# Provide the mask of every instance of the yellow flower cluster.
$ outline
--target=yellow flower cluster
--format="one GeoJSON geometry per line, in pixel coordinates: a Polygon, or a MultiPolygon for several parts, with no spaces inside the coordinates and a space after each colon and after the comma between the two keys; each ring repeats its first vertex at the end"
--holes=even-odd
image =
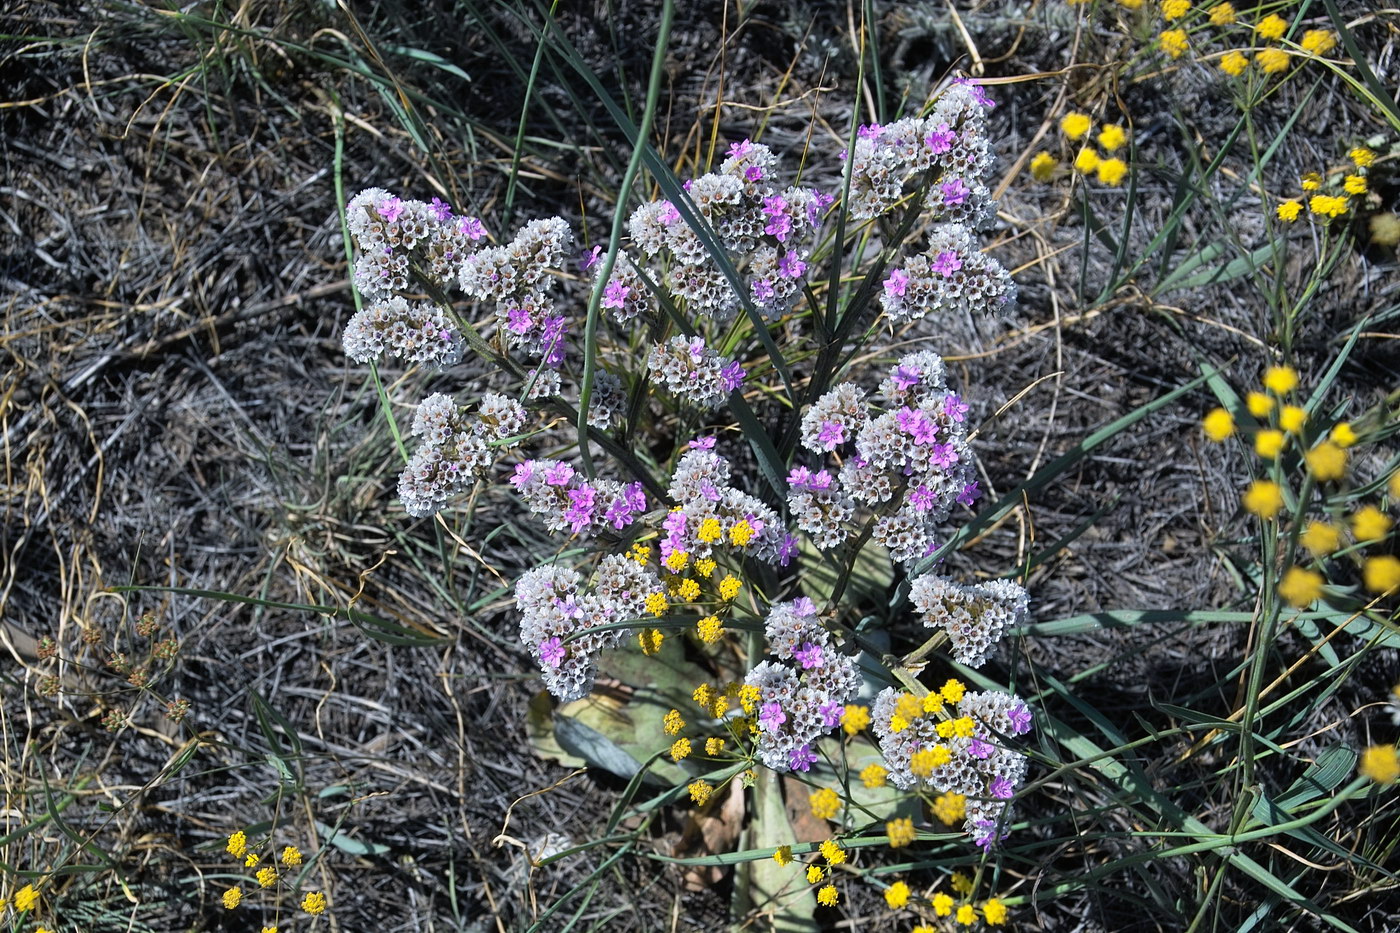
{"type": "MultiPolygon", "coordinates": [[[[1310,425],[1307,410],[1289,402],[1300,386],[1297,372],[1288,366],[1272,366],[1265,371],[1262,380],[1264,390],[1247,393],[1244,406],[1252,420],[1252,446],[1256,455],[1271,467],[1272,478],[1257,478],[1245,488],[1240,502],[1246,511],[1268,522],[1279,518],[1293,498],[1280,481],[1287,475],[1284,458],[1291,454],[1307,480],[1303,490],[1342,482],[1349,472],[1349,449],[1365,440],[1348,421],[1326,427],[1310,425]]],[[[1278,596],[1290,605],[1301,609],[1324,597],[1326,582],[1324,562],[1334,559],[1343,549],[1343,523],[1349,528],[1355,547],[1347,546],[1347,558],[1359,562],[1363,587],[1375,596],[1384,596],[1400,588],[1400,558],[1388,552],[1387,544],[1395,524],[1391,517],[1375,504],[1364,504],[1354,509],[1345,523],[1340,522],[1342,506],[1329,506],[1331,517],[1302,519],[1310,503],[1304,500],[1292,507],[1301,525],[1296,541],[1316,566],[1295,562],[1284,570],[1277,587],[1278,596]],[[1371,548],[1379,552],[1361,558],[1359,548],[1371,548]]],[[[1201,427],[1209,439],[1220,443],[1237,433],[1235,416],[1222,407],[1207,413],[1201,427]]],[[[1400,469],[1394,469],[1386,481],[1391,504],[1400,503],[1400,469]]]]}
{"type": "MultiPolygon", "coordinates": [[[[1301,186],[1307,198],[1307,206],[1310,213],[1330,220],[1347,215],[1351,209],[1351,198],[1366,194],[1368,190],[1367,171],[1375,160],[1375,153],[1365,148],[1353,148],[1348,155],[1352,163],[1351,170],[1341,173],[1339,178],[1332,179],[1334,193],[1326,193],[1320,190],[1325,185],[1322,176],[1314,172],[1302,175],[1301,186]]],[[[1276,216],[1287,224],[1295,221],[1302,213],[1303,203],[1300,197],[1281,202],[1276,209],[1276,216]]]]}
{"type": "MultiPolygon", "coordinates": [[[[1100,183],[1115,187],[1121,185],[1128,171],[1128,164],[1116,156],[1099,153],[1113,153],[1123,148],[1129,140],[1126,130],[1118,124],[1109,124],[1102,127],[1096,138],[1098,149],[1090,145],[1081,145],[1071,163],[1074,170],[1083,175],[1095,174],[1100,183]]],[[[1064,114],[1059,123],[1061,134],[1070,142],[1086,141],[1093,127],[1093,120],[1086,114],[1077,111],[1064,114]]],[[[1050,181],[1060,162],[1048,151],[1041,151],[1030,161],[1031,175],[1038,181],[1050,181]]]]}

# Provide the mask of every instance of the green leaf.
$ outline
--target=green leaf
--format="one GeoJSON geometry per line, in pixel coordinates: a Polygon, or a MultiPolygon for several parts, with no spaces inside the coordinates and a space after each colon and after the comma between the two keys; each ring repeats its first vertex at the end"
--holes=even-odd
{"type": "Polygon", "coordinates": [[[391,851],[389,846],[377,843],[366,843],[346,835],[344,831],[331,827],[316,819],[315,825],[320,833],[325,837],[324,841],[345,853],[352,856],[383,855],[391,851]]]}

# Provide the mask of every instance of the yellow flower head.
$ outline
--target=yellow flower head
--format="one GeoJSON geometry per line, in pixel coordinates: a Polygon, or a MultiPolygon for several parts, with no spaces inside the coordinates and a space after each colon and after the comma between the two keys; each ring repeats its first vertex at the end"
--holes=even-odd
{"type": "Polygon", "coordinates": [[[1357,541],[1362,543],[1380,540],[1387,535],[1393,524],[1392,520],[1375,505],[1366,505],[1357,511],[1352,518],[1352,529],[1357,541]]]}
{"type": "Polygon", "coordinates": [[[1361,756],[1358,768],[1360,774],[1378,783],[1388,785],[1395,783],[1400,776],[1400,756],[1395,745],[1379,745],[1369,747],[1361,756]]]}
{"type": "Polygon", "coordinates": [[[692,749],[690,739],[682,737],[672,743],[670,750],[670,754],[674,761],[679,761],[685,758],[691,753],[692,749]]]}
{"type": "Polygon", "coordinates": [[[864,705],[845,705],[842,722],[843,731],[850,736],[854,736],[867,727],[870,722],[870,716],[869,707],[864,705]]]}
{"type": "Polygon", "coordinates": [[[1282,431],[1271,429],[1259,430],[1255,436],[1254,443],[1255,452],[1262,459],[1275,460],[1284,447],[1286,436],[1282,431]]]}
{"type": "Polygon", "coordinates": [[[1287,28],[1287,22],[1276,14],[1271,14],[1256,25],[1255,30],[1262,38],[1270,40],[1277,40],[1283,35],[1287,28]]]}
{"type": "Polygon", "coordinates": [[[1348,195],[1357,195],[1364,194],[1367,190],[1367,183],[1365,177],[1357,174],[1349,174],[1344,177],[1343,188],[1348,195]]]}
{"type": "Polygon", "coordinates": [[[223,907],[227,910],[232,910],[239,906],[242,898],[242,893],[240,888],[236,886],[228,889],[224,892],[221,899],[223,907]]]}
{"type": "Polygon", "coordinates": [[[1163,0],[1161,7],[1163,18],[1169,22],[1179,19],[1185,15],[1189,10],[1191,5],[1190,0],[1163,0]]]}
{"type": "Polygon", "coordinates": [[[1069,112],[1060,121],[1061,132],[1070,140],[1077,140],[1085,136],[1090,130],[1092,123],[1088,115],[1078,112],[1069,112]]]}
{"type": "Polygon", "coordinates": [[[1277,208],[1277,216],[1280,220],[1290,223],[1295,221],[1301,213],[1302,205],[1300,201],[1294,199],[1279,204],[1277,208]]]}
{"type": "Polygon", "coordinates": [[[740,591],[742,585],[740,580],[731,574],[726,576],[719,584],[719,594],[725,601],[734,599],[740,591]]]}
{"type": "Polygon", "coordinates": [[[840,864],[846,861],[847,855],[846,851],[834,839],[829,839],[822,842],[819,848],[822,855],[828,862],[832,866],[840,864]]]}
{"type": "Polygon", "coordinates": [[[840,810],[841,804],[840,798],[836,792],[829,788],[821,788],[809,795],[809,803],[813,816],[819,819],[827,820],[834,819],[840,810]]]}
{"type": "Polygon", "coordinates": [[[1290,58],[1290,53],[1282,48],[1270,47],[1261,50],[1257,53],[1255,59],[1262,71],[1268,74],[1278,73],[1287,69],[1290,58]]]}
{"type": "Polygon", "coordinates": [[[711,558],[696,560],[694,567],[695,571],[702,577],[708,579],[713,573],[717,566],[716,561],[711,558]]]}
{"type": "Polygon", "coordinates": [[[827,906],[835,906],[838,902],[839,898],[839,894],[836,888],[831,884],[827,884],[817,891],[817,901],[820,905],[827,906]]]}
{"type": "Polygon", "coordinates": [[[251,868],[257,865],[261,858],[255,853],[250,852],[246,855],[244,863],[245,867],[251,868]]]}
{"type": "Polygon", "coordinates": [[[1189,46],[1186,31],[1179,29],[1170,29],[1162,32],[1159,37],[1162,49],[1170,58],[1175,59],[1179,58],[1188,50],[1189,46]]]}
{"type": "Polygon", "coordinates": [[[737,546],[742,547],[747,545],[751,540],[755,533],[751,524],[746,519],[742,519],[730,529],[729,535],[731,542],[737,546]]]}
{"type": "Polygon", "coordinates": [[[293,846],[288,846],[283,849],[280,859],[283,865],[288,866],[296,866],[302,864],[302,854],[300,850],[293,846]]]}
{"type": "Polygon", "coordinates": [[[890,848],[899,848],[908,845],[914,841],[917,834],[911,818],[904,817],[887,822],[886,827],[890,848]]]}
{"type": "Polygon", "coordinates": [[[277,880],[277,872],[275,868],[270,865],[259,870],[256,874],[256,878],[260,886],[264,888],[272,886],[277,880]]]}
{"type": "Polygon", "coordinates": [[[669,606],[669,602],[664,594],[660,592],[654,592],[647,597],[643,605],[647,611],[658,617],[664,614],[667,610],[669,606]]]}
{"type": "Polygon", "coordinates": [[[1390,593],[1400,586],[1400,559],[1392,555],[1382,555],[1368,558],[1363,567],[1363,579],[1367,589],[1373,593],[1382,595],[1390,593]]]}
{"type": "Polygon", "coordinates": [[[713,790],[713,785],[702,779],[698,779],[688,785],[688,791],[693,802],[698,806],[702,806],[707,802],[711,795],[713,790]]]}
{"type": "Polygon", "coordinates": [[[1086,174],[1095,171],[1100,161],[1100,157],[1094,148],[1086,146],[1081,148],[1076,156],[1073,165],[1074,169],[1082,174],[1086,174]]]}
{"type": "Polygon", "coordinates": [[[1231,76],[1239,76],[1247,69],[1249,61],[1247,56],[1237,50],[1228,51],[1220,60],[1219,66],[1222,71],[1231,76]]]}
{"type": "Polygon", "coordinates": [[[320,892],[310,892],[305,895],[300,904],[302,910],[311,915],[319,915],[325,912],[327,905],[325,894],[320,892]]]}
{"type": "Polygon", "coordinates": [[[1226,26],[1236,23],[1236,11],[1228,1],[1214,5],[1210,8],[1208,16],[1210,24],[1217,26],[1226,26]]]}
{"type": "Polygon", "coordinates": [[[1281,396],[1291,391],[1297,387],[1299,381],[1297,372],[1291,366],[1272,366],[1265,370],[1262,381],[1265,388],[1277,395],[1281,396]]]}
{"type": "Polygon", "coordinates": [[[1273,398],[1267,394],[1259,392],[1252,391],[1247,394],[1246,401],[1246,406],[1249,412],[1253,417],[1261,419],[1267,417],[1273,410],[1275,402],[1273,398]]]}
{"type": "Polygon", "coordinates": [[[923,699],[915,696],[910,693],[904,692],[899,695],[895,704],[895,713],[904,719],[911,722],[921,716],[924,712],[923,699]]]}
{"type": "Polygon", "coordinates": [[[893,910],[901,909],[908,903],[911,892],[907,883],[901,880],[894,883],[884,892],[884,897],[888,907],[893,910]]]}
{"type": "Polygon", "coordinates": [[[1006,905],[995,898],[991,898],[983,904],[983,916],[987,924],[994,926],[1004,925],[1008,921],[1009,913],[1006,905]]]}
{"type": "Polygon", "coordinates": [[[960,681],[956,679],[948,679],[940,690],[940,694],[947,703],[952,704],[958,704],[962,699],[966,689],[965,685],[960,681]]]}
{"type": "Polygon", "coordinates": [[[660,629],[645,629],[640,632],[638,638],[641,649],[645,655],[650,656],[657,654],[660,650],[665,636],[660,629]]]}
{"type": "Polygon", "coordinates": [[[680,550],[673,550],[664,560],[664,566],[673,573],[678,573],[686,567],[689,560],[689,556],[687,552],[680,550]]]}
{"type": "Polygon", "coordinates": [[[1267,480],[1254,480],[1242,496],[1243,507],[1252,514],[1264,519],[1272,519],[1282,510],[1284,503],[1281,489],[1278,484],[1267,480]]]}
{"type": "Polygon", "coordinates": [[[774,861],[780,866],[785,866],[789,864],[793,861],[792,849],[790,845],[784,845],[776,848],[773,857],[774,861]]]}
{"type": "Polygon", "coordinates": [[[947,893],[939,892],[932,898],[932,906],[936,915],[942,917],[946,917],[951,915],[954,901],[947,893]]]}
{"type": "Polygon", "coordinates": [[[1322,178],[1319,172],[1309,172],[1303,174],[1300,178],[1300,182],[1302,189],[1306,192],[1316,191],[1321,187],[1322,178]]]}
{"type": "Polygon", "coordinates": [[[1376,158],[1376,153],[1368,148],[1362,147],[1356,147],[1349,151],[1349,157],[1357,168],[1366,168],[1373,164],[1376,158]]]}
{"type": "Polygon", "coordinates": [[[1206,435],[1211,441],[1220,442],[1224,441],[1234,433],[1235,425],[1234,420],[1230,413],[1223,408],[1216,408],[1209,412],[1202,421],[1202,428],[1206,435]]]}
{"type": "Polygon", "coordinates": [[[721,527],[719,522],[716,518],[710,517],[702,521],[696,534],[697,538],[702,542],[712,544],[718,542],[722,535],[721,527]]]}
{"type": "Polygon", "coordinates": [[[964,904],[958,907],[955,917],[956,921],[961,925],[970,926],[976,923],[978,916],[976,909],[970,904],[964,904]]]}
{"type": "Polygon", "coordinates": [[[822,880],[824,876],[824,872],[822,868],[815,864],[807,866],[806,877],[809,884],[815,884],[822,880]]]}
{"type": "Polygon", "coordinates": [[[695,580],[690,578],[686,578],[676,587],[676,595],[682,600],[688,602],[692,602],[698,599],[701,593],[700,584],[695,580]]]}
{"type": "Polygon", "coordinates": [[[1330,218],[1335,218],[1347,214],[1348,204],[1347,198],[1342,196],[1314,195],[1309,199],[1309,208],[1312,213],[1330,218]]]}
{"type": "Polygon", "coordinates": [[[236,858],[243,859],[247,852],[247,841],[246,834],[240,830],[230,835],[227,840],[226,851],[236,858]]]}
{"type": "Polygon", "coordinates": [[[1119,187],[1127,173],[1128,167],[1123,160],[1116,158],[1100,160],[1096,167],[1096,172],[1099,182],[1112,187],[1119,187]]]}
{"type": "Polygon", "coordinates": [[[19,912],[25,912],[33,910],[38,904],[40,897],[39,893],[32,884],[26,884],[14,895],[13,902],[14,909],[19,912]]]}
{"type": "Polygon", "coordinates": [[[697,634],[703,642],[708,644],[713,643],[722,637],[724,630],[717,616],[711,615],[700,619],[697,623],[697,634]]]}
{"type": "Polygon", "coordinates": [[[685,723],[678,710],[672,709],[667,712],[663,718],[663,728],[666,734],[671,735],[676,735],[684,728],[685,723]]]}
{"type": "Polygon", "coordinates": [[[1299,543],[1311,554],[1316,557],[1321,557],[1329,555],[1336,551],[1340,544],[1340,532],[1336,526],[1320,521],[1310,521],[1303,532],[1299,537],[1299,543]]]}
{"type": "Polygon", "coordinates": [[[1331,51],[1337,45],[1337,37],[1328,30],[1314,29],[1305,32],[1300,43],[1303,49],[1311,54],[1318,56],[1324,55],[1331,51]]]}
{"type": "Polygon", "coordinates": [[[1306,422],[1306,412],[1302,407],[1289,405],[1282,408],[1279,417],[1280,428],[1290,433],[1296,434],[1301,432],[1306,422]]]}
{"type": "Polygon", "coordinates": [[[1321,598],[1324,579],[1320,573],[1294,566],[1285,573],[1278,586],[1278,594],[1294,608],[1303,608],[1321,598]]]}
{"type": "Polygon", "coordinates": [[[952,875],[950,881],[954,892],[965,897],[971,895],[973,890],[973,881],[971,877],[964,873],[956,870],[952,875]]]}
{"type": "Polygon", "coordinates": [[[1112,152],[1122,147],[1127,142],[1127,135],[1122,126],[1115,124],[1109,124],[1104,126],[1097,136],[1098,145],[1105,151],[1112,152]]]}
{"type": "Polygon", "coordinates": [[[725,740],[721,737],[710,737],[706,739],[705,751],[707,755],[712,756],[718,755],[723,751],[725,744],[725,740]]]}
{"type": "Polygon", "coordinates": [[[1357,437],[1353,428],[1349,422],[1338,422],[1332,429],[1330,433],[1330,438],[1333,443],[1342,448],[1348,448],[1352,446],[1356,443],[1357,437]]]}
{"type": "Polygon", "coordinates": [[[860,771],[859,775],[865,787],[870,788],[877,788],[886,786],[888,770],[876,762],[868,765],[860,771]]]}
{"type": "Polygon", "coordinates": [[[1048,152],[1042,150],[1032,158],[1029,165],[1029,169],[1033,178],[1037,181],[1044,182],[1049,181],[1058,165],[1058,160],[1048,152]]]}
{"type": "Polygon", "coordinates": [[[1307,466],[1312,475],[1320,482],[1327,482],[1341,479],[1346,472],[1347,456],[1345,449],[1330,441],[1322,441],[1305,455],[1307,466]]]}
{"type": "Polygon", "coordinates": [[[936,818],[946,825],[952,826],[963,821],[966,815],[966,796],[953,792],[946,792],[935,798],[932,809],[936,818]]]}

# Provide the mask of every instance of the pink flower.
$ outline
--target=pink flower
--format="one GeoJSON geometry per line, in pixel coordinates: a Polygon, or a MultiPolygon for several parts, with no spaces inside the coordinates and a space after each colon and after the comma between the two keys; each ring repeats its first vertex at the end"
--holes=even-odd
{"type": "Polygon", "coordinates": [[[886,295],[904,297],[910,277],[903,269],[898,268],[893,270],[883,284],[886,295]]]}
{"type": "Polygon", "coordinates": [[[463,235],[474,241],[478,241],[485,237],[486,233],[484,226],[478,218],[474,217],[461,217],[459,220],[459,232],[463,235]]]}
{"type": "Polygon", "coordinates": [[[964,420],[966,415],[969,410],[969,406],[956,394],[950,394],[944,399],[943,406],[943,411],[953,422],[960,423],[964,420]]]}
{"type": "Polygon", "coordinates": [[[691,449],[710,450],[715,447],[716,439],[712,436],[699,438],[690,441],[687,446],[691,449]]]}
{"type": "Polygon", "coordinates": [[[808,744],[803,745],[790,751],[789,756],[790,768],[795,771],[806,772],[810,770],[810,766],[816,762],[817,757],[808,744]]]}
{"type": "Polygon", "coordinates": [[[953,273],[961,269],[963,265],[957,253],[953,251],[943,251],[938,254],[931,265],[933,270],[946,278],[951,277],[953,273]]]}
{"type": "Polygon", "coordinates": [[[556,462],[548,467],[544,473],[545,484],[553,486],[563,486],[568,484],[575,474],[574,468],[565,462],[556,462]]]}
{"type": "Polygon", "coordinates": [[[680,214],[677,208],[668,200],[662,202],[662,207],[658,216],[662,223],[668,225],[680,220],[680,214]]]}
{"type": "Polygon", "coordinates": [[[976,759],[984,760],[991,756],[995,749],[992,745],[980,739],[975,738],[971,740],[967,749],[968,755],[976,759]]]}
{"type": "Polygon", "coordinates": [[[908,496],[908,503],[918,512],[923,512],[932,507],[934,500],[933,492],[926,485],[920,484],[911,491],[908,496]]]}
{"type": "Polygon", "coordinates": [[[980,487],[976,480],[965,485],[955,500],[959,503],[969,508],[972,507],[980,496],[980,487]]]}
{"type": "Polygon", "coordinates": [[[901,365],[897,367],[891,377],[892,380],[899,390],[904,391],[919,383],[922,375],[919,370],[901,365]]]}
{"type": "Polygon", "coordinates": [[[1016,735],[1023,734],[1031,729],[1032,716],[1028,708],[1023,704],[1018,704],[1006,712],[1012,724],[1011,734],[1016,735]]]}
{"type": "Polygon", "coordinates": [[[507,327],[514,333],[523,335],[533,327],[534,322],[529,310],[522,308],[508,309],[507,315],[508,319],[507,327]]]}
{"type": "Polygon", "coordinates": [[[793,655],[806,671],[821,665],[823,654],[822,647],[811,642],[804,642],[801,648],[794,650],[793,655]]]}
{"type": "Polygon", "coordinates": [[[844,426],[838,422],[826,421],[821,424],[817,439],[822,446],[824,450],[831,450],[840,444],[844,442],[845,436],[844,426]]]}
{"type": "Polygon", "coordinates": [[[558,668],[562,662],[565,652],[560,637],[552,637],[542,642],[539,647],[539,655],[541,660],[551,668],[558,668]]]}
{"type": "Polygon", "coordinates": [[[839,725],[844,717],[844,707],[841,703],[831,702],[820,706],[819,713],[824,727],[829,729],[839,725]]]}
{"type": "Polygon", "coordinates": [[[797,278],[803,275],[807,268],[807,264],[796,256],[795,252],[786,252],[780,259],[778,265],[779,274],[786,278],[797,278]]]}
{"type": "Polygon", "coordinates": [[[739,362],[731,362],[721,369],[720,376],[720,382],[726,392],[733,392],[743,384],[746,374],[739,362]]]}
{"type": "Polygon", "coordinates": [[[951,130],[946,122],[941,124],[926,137],[925,141],[933,154],[941,154],[949,151],[956,140],[956,133],[951,130]]]}
{"type": "Polygon", "coordinates": [[[591,250],[581,253],[579,263],[580,271],[586,271],[596,265],[599,259],[602,249],[602,245],[595,245],[591,250]]]}
{"type": "Polygon", "coordinates": [[[380,215],[384,220],[392,223],[398,219],[402,214],[404,210],[402,201],[398,197],[391,196],[379,202],[378,211],[380,215]]]}
{"type": "Polygon", "coordinates": [[[769,732],[776,732],[787,720],[787,714],[782,710],[780,702],[775,701],[763,704],[760,711],[760,725],[769,732]]]}
{"type": "Polygon", "coordinates": [[[960,205],[965,202],[970,191],[961,178],[955,178],[940,185],[945,205],[960,205]]]}
{"type": "Polygon", "coordinates": [[[619,309],[623,308],[627,297],[631,289],[622,283],[621,279],[611,279],[605,288],[601,307],[619,309]]]}
{"type": "Polygon", "coordinates": [[[429,210],[439,222],[446,222],[452,215],[450,205],[436,197],[433,197],[430,203],[429,210]]]}
{"type": "Polygon", "coordinates": [[[744,172],[744,177],[746,181],[753,183],[760,181],[763,176],[763,172],[760,166],[752,165],[746,168],[744,172]]]}
{"type": "Polygon", "coordinates": [[[775,293],[772,283],[766,279],[758,279],[753,282],[752,286],[752,290],[755,300],[764,301],[772,298],[775,293]]]}
{"type": "Polygon", "coordinates": [[[877,123],[873,123],[868,125],[863,125],[858,128],[858,138],[862,139],[877,140],[881,131],[881,125],[877,123]]]}
{"type": "Polygon", "coordinates": [[[991,783],[990,787],[991,795],[998,799],[1006,800],[1011,798],[1014,794],[1014,786],[1010,780],[1004,776],[998,775],[991,783]]]}
{"type": "Polygon", "coordinates": [[[729,156],[736,159],[742,159],[748,156],[752,150],[752,143],[747,137],[741,142],[731,143],[727,151],[729,156]]]}

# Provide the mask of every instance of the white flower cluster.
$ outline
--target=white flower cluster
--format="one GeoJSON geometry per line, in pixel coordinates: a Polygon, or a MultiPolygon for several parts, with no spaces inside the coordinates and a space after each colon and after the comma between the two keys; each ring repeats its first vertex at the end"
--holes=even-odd
{"type": "Polygon", "coordinates": [[[786,531],[776,513],[757,498],[730,485],[730,466],[727,460],[705,447],[697,447],[685,452],[674,469],[668,493],[679,504],[662,521],[664,533],[660,540],[660,555],[663,561],[675,551],[681,551],[696,559],[711,558],[717,545],[726,544],[740,548],[747,554],[766,563],[786,566],[797,551],[797,539],[786,531]]]}
{"type": "Polygon", "coordinates": [[[815,403],[802,420],[802,444],[816,454],[839,453],[843,460],[835,475],[827,469],[794,468],[789,475],[788,506],[799,528],[811,533],[820,548],[834,548],[854,533],[857,508],[862,505],[879,514],[871,536],[888,550],[894,560],[907,565],[922,559],[934,550],[933,532],[946,520],[955,502],[971,506],[978,493],[973,477],[972,455],[967,442],[966,405],[945,386],[943,362],[937,355],[927,351],[906,355],[890,371],[880,388],[888,406],[882,410],[871,406],[862,390],[850,383],[838,384],[815,403]]]}
{"type": "Polygon", "coordinates": [[[532,460],[517,464],[510,482],[520,494],[529,510],[542,518],[546,528],[552,532],[567,530],[582,537],[592,537],[609,528],[619,532],[638,518],[647,508],[646,497],[639,482],[625,484],[605,479],[589,480],[567,463],[556,460],[532,460]]]}
{"type": "Polygon", "coordinates": [[[1007,693],[964,693],[960,683],[953,681],[940,692],[922,698],[888,687],[877,696],[872,708],[872,726],[889,772],[888,780],[901,789],[921,787],[944,793],[955,793],[967,797],[964,827],[978,845],[987,848],[1003,837],[1008,807],[1026,773],[1027,758],[1006,744],[1006,737],[1024,734],[1031,728],[1031,714],[1024,701],[1007,693]]]}
{"type": "Polygon", "coordinates": [[[475,414],[458,406],[450,396],[438,392],[420,402],[410,433],[424,439],[399,476],[398,493],[408,513],[416,517],[431,515],[443,508],[450,497],[471,487],[475,481],[486,476],[501,452],[513,446],[526,418],[525,410],[514,400],[495,393],[484,396],[475,414]]]}
{"type": "Polygon", "coordinates": [[[386,298],[393,293],[408,290],[411,265],[415,264],[438,284],[445,286],[457,279],[461,265],[474,251],[476,242],[484,237],[484,231],[478,218],[454,215],[449,205],[434,197],[430,203],[399,198],[381,188],[368,188],[347,202],[346,225],[361,254],[354,266],[354,280],[357,288],[367,299],[386,298]]]}
{"type": "Polygon", "coordinates": [[[811,744],[819,737],[840,725],[846,704],[859,692],[860,680],[854,661],[836,650],[826,629],[818,622],[811,599],[801,598],[792,602],[773,605],[764,624],[771,653],[780,661],[762,661],[747,674],[745,684],[759,691],[755,702],[758,725],[756,751],[761,761],[774,771],[807,771],[817,758],[811,744]]]}
{"type": "MultiPolygon", "coordinates": [[[[698,236],[671,201],[657,201],[640,206],[628,220],[632,241],[651,265],[643,267],[675,297],[683,300],[691,318],[727,322],[739,311],[746,299],[764,315],[778,315],[790,308],[800,296],[809,254],[805,245],[834,199],[813,189],[775,184],[777,159],[767,146],[746,140],[732,145],[719,171],[692,179],[685,184],[691,200],[740,276],[746,295],[737,294],[698,236]]],[[[604,302],[623,324],[650,307],[644,284],[630,265],[620,264],[605,287],[604,302]]]]}
{"type": "Polygon", "coordinates": [[[987,138],[985,112],[994,106],[980,87],[969,82],[955,82],[941,95],[928,117],[908,118],[883,126],[877,124],[861,127],[852,157],[851,193],[847,204],[854,218],[873,218],[889,212],[908,195],[923,191],[923,206],[938,221],[978,226],[992,215],[990,194],[983,181],[993,159],[987,138]]]}
{"type": "Polygon", "coordinates": [[[678,335],[666,342],[654,345],[647,360],[647,367],[670,392],[697,405],[713,409],[719,407],[730,393],[741,386],[745,377],[744,369],[736,362],[715,352],[699,337],[688,338],[678,335]]]}
{"type": "Polygon", "coordinates": [[[944,630],[950,638],[952,659],[964,665],[977,668],[984,663],[993,647],[1008,629],[1025,621],[1029,599],[1024,588],[1010,580],[996,580],[970,585],[961,585],[933,574],[925,574],[913,579],[910,590],[910,599],[926,627],[944,630]]]}
{"type": "Polygon", "coordinates": [[[515,585],[516,607],[521,611],[520,638],[538,663],[548,690],[562,702],[587,696],[595,679],[597,657],[603,650],[615,647],[631,632],[626,627],[598,630],[602,626],[626,622],[641,617],[647,596],[658,591],[660,584],[654,572],[621,555],[604,556],[597,570],[591,590],[585,590],[580,573],[556,566],[543,566],[524,572],[515,585]]]}
{"type": "Polygon", "coordinates": [[[905,259],[903,266],[893,269],[884,282],[880,302],[885,313],[896,322],[912,321],[932,314],[953,312],[983,314],[1007,309],[1015,303],[1017,291],[1009,272],[995,259],[979,251],[968,228],[959,224],[940,224],[930,231],[926,250],[905,259]]]}
{"type": "Polygon", "coordinates": [[[462,354],[461,344],[439,307],[429,302],[410,302],[399,296],[391,297],[369,304],[352,316],[344,330],[342,340],[347,357],[357,362],[366,363],[386,353],[411,361],[445,367],[458,362],[462,354]]]}

